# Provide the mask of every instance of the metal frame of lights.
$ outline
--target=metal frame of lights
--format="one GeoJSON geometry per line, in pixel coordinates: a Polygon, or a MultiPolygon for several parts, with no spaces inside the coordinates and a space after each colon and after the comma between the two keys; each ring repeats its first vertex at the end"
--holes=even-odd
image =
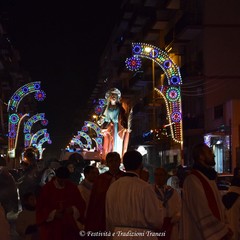
{"type": "Polygon", "coordinates": [[[17,143],[17,139],[19,130],[19,126],[23,117],[28,116],[28,113],[23,115],[23,114],[17,112],[19,104],[24,97],[31,93],[35,93],[35,98],[39,101],[43,101],[46,96],[45,92],[41,90],[41,83],[42,82],[39,81],[35,82],[31,82],[22,86],[13,94],[8,103],[8,105],[7,110],[9,114],[8,123],[8,154],[10,158],[15,158],[15,151],[17,143]]]}
{"type": "Polygon", "coordinates": [[[162,95],[165,102],[166,107],[168,116],[169,125],[171,130],[172,138],[177,143],[183,144],[182,123],[182,118],[181,95],[181,91],[180,86],[182,83],[182,81],[180,73],[179,68],[171,59],[166,52],[155,46],[149,44],[143,43],[132,43],[132,53],[135,58],[147,58],[155,62],[161,67],[165,74],[167,78],[169,86],[162,86],[161,89],[154,88],[154,91],[162,95]]]}
{"type": "Polygon", "coordinates": [[[30,145],[31,145],[30,141],[31,141],[33,134],[31,133],[31,129],[33,125],[34,124],[38,121],[41,121],[42,125],[45,126],[49,123],[48,122],[45,118],[45,113],[39,113],[32,116],[32,117],[28,119],[28,120],[24,125],[24,131],[23,129],[24,135],[24,144],[25,148],[29,146],[30,145]]]}

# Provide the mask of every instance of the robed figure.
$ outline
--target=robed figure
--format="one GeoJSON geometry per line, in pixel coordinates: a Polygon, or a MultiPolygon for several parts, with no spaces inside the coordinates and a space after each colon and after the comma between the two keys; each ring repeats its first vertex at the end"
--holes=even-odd
{"type": "Polygon", "coordinates": [[[103,135],[103,151],[102,155],[105,160],[106,153],[114,151],[120,154],[121,158],[127,150],[129,139],[129,133],[131,132],[130,128],[131,124],[131,111],[128,114],[120,102],[121,96],[121,92],[117,88],[113,88],[106,92],[105,98],[107,102],[102,114],[99,118],[98,123],[102,129],[101,131],[103,135]]]}

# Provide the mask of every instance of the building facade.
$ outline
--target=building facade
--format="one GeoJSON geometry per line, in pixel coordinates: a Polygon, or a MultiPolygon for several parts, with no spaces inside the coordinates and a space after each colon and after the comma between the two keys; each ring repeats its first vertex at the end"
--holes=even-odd
{"type": "Polygon", "coordinates": [[[240,17],[238,13],[240,2],[236,0],[224,1],[208,0],[167,0],[163,1],[149,0],[124,0],[121,5],[122,14],[112,33],[101,59],[98,82],[89,101],[90,106],[95,98],[104,97],[105,90],[112,87],[118,87],[122,92],[122,100],[125,105],[134,109],[133,128],[130,145],[134,146],[141,145],[147,146],[155,151],[146,161],[151,166],[178,164],[191,165],[192,161],[190,154],[192,146],[199,142],[204,141],[214,150],[216,163],[216,170],[221,173],[233,171],[234,167],[240,164],[239,148],[240,128],[239,100],[240,72],[238,57],[240,53],[240,48],[238,42],[238,36],[240,36],[240,17]],[[135,72],[129,71],[125,65],[125,61],[132,53],[131,45],[136,42],[144,42],[158,47],[167,53],[175,63],[179,66],[182,79],[181,91],[183,128],[183,150],[173,142],[166,126],[166,112],[163,99],[153,95],[153,87],[159,87],[166,84],[163,70],[147,59],[143,61],[141,69],[135,72]],[[151,138],[151,131],[155,133],[151,138]]]}

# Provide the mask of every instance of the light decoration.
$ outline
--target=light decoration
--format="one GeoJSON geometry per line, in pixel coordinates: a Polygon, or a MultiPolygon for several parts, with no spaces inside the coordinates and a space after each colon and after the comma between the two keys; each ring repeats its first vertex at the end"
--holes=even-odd
{"type": "Polygon", "coordinates": [[[43,126],[47,126],[48,125],[48,121],[49,120],[45,119],[41,121],[41,123],[43,126]]]}
{"type": "Polygon", "coordinates": [[[7,111],[10,112],[17,112],[18,106],[22,99],[27,95],[34,92],[39,92],[41,87],[41,82],[31,82],[19,88],[12,96],[8,103],[8,107],[7,111]]]}
{"type": "Polygon", "coordinates": [[[96,114],[99,115],[103,112],[103,107],[100,106],[96,106],[95,111],[96,114]]]}
{"type": "Polygon", "coordinates": [[[104,107],[106,104],[106,99],[102,99],[102,98],[98,100],[98,104],[95,108],[95,112],[98,116],[102,114],[104,107]]]}
{"type": "Polygon", "coordinates": [[[17,143],[18,135],[19,133],[20,125],[23,119],[27,116],[29,116],[29,114],[28,113],[24,114],[18,113],[14,113],[10,115],[9,114],[8,129],[8,156],[11,158],[15,158],[15,151],[17,143]]]}
{"type": "Polygon", "coordinates": [[[28,120],[24,125],[24,127],[23,131],[25,136],[24,137],[24,144],[25,148],[29,146],[30,146],[30,142],[32,135],[31,131],[33,124],[34,124],[39,121],[41,121],[41,124],[45,126],[49,123],[48,122],[45,118],[45,113],[38,113],[34,115],[30,118],[28,120]]]}
{"type": "MultiPolygon", "coordinates": [[[[166,92],[168,88],[168,86],[162,86],[161,90],[160,90],[157,88],[155,88],[155,91],[160,95],[161,95],[164,100],[167,112],[167,118],[169,123],[166,125],[169,126],[171,134],[173,140],[178,143],[182,143],[182,120],[174,122],[172,118],[173,110],[173,103],[168,101],[166,97],[166,92]]],[[[178,117],[182,119],[181,117],[181,113],[179,110],[180,117],[179,115],[178,117]]]]}
{"type": "Polygon", "coordinates": [[[132,53],[135,58],[147,58],[153,61],[161,67],[165,74],[168,82],[168,86],[162,86],[160,89],[156,88],[153,90],[163,97],[166,106],[167,112],[167,117],[169,124],[171,135],[174,141],[181,144],[181,149],[183,144],[182,127],[182,118],[181,101],[181,97],[180,84],[182,84],[182,81],[179,68],[172,60],[166,52],[152,45],[144,43],[132,43],[132,53]]]}
{"type": "Polygon", "coordinates": [[[38,143],[38,144],[34,146],[38,149],[39,153],[39,158],[42,159],[43,151],[44,153],[45,148],[42,147],[42,146],[46,141],[48,144],[52,144],[52,142],[49,136],[49,133],[48,136],[43,137],[38,143]]]}
{"type": "Polygon", "coordinates": [[[133,57],[135,56],[128,58],[127,58],[125,62],[126,66],[126,68],[132,71],[138,71],[141,67],[141,60],[137,57],[133,57]]]}
{"type": "Polygon", "coordinates": [[[37,101],[43,101],[46,97],[46,93],[44,91],[40,90],[41,91],[37,91],[35,94],[35,96],[34,96],[37,101]]]}
{"type": "Polygon", "coordinates": [[[178,85],[182,83],[179,67],[175,64],[165,51],[161,50],[161,49],[149,44],[143,43],[132,43],[132,51],[133,55],[135,58],[139,58],[139,57],[151,59],[161,67],[165,73],[168,80],[168,84],[171,85],[178,85]]]}
{"type": "Polygon", "coordinates": [[[9,122],[14,125],[15,124],[17,124],[19,122],[20,118],[18,115],[19,114],[14,113],[12,114],[11,114],[9,118],[9,122]]]}
{"type": "Polygon", "coordinates": [[[70,145],[74,145],[75,144],[79,145],[79,146],[82,150],[84,147],[84,146],[81,140],[76,138],[72,138],[70,145]]]}
{"type": "Polygon", "coordinates": [[[8,103],[8,105],[7,110],[9,114],[8,131],[8,154],[10,158],[15,158],[15,150],[16,148],[18,135],[20,126],[19,126],[23,118],[30,115],[27,113],[25,114],[17,113],[19,104],[24,97],[31,93],[37,92],[41,91],[41,84],[40,80],[35,82],[31,82],[26,84],[21,87],[16,91],[14,93],[10,99],[8,103]]]}
{"type": "Polygon", "coordinates": [[[98,150],[102,151],[103,145],[102,147],[103,139],[103,135],[101,133],[101,129],[98,125],[93,122],[89,121],[85,121],[84,124],[83,128],[82,126],[82,130],[83,132],[85,128],[86,129],[88,130],[89,128],[93,130],[94,130],[96,136],[95,138],[91,138],[95,141],[97,150],[98,150]]]}
{"type": "Polygon", "coordinates": [[[49,134],[47,133],[47,129],[42,129],[38,131],[34,134],[32,136],[30,140],[30,144],[28,145],[33,145],[33,146],[37,145],[38,140],[40,137],[40,136],[44,135],[44,137],[49,137],[49,134]]]}
{"type": "Polygon", "coordinates": [[[178,88],[176,87],[170,87],[166,92],[166,96],[168,100],[172,102],[177,101],[180,97],[180,92],[178,88]]]}
{"type": "Polygon", "coordinates": [[[92,141],[90,137],[87,133],[80,131],[78,131],[78,133],[76,137],[78,139],[84,138],[85,139],[87,143],[85,144],[84,145],[85,148],[90,149],[91,149],[92,143],[92,141]]]}
{"type": "Polygon", "coordinates": [[[107,105],[106,104],[106,99],[99,98],[101,99],[98,100],[98,104],[101,106],[107,105]]]}

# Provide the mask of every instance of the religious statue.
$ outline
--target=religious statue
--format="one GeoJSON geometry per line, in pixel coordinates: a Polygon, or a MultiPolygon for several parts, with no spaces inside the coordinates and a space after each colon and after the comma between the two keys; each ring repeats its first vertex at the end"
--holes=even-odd
{"type": "Polygon", "coordinates": [[[113,88],[108,90],[105,95],[106,103],[105,107],[103,111],[102,115],[99,116],[99,120],[97,122],[100,127],[101,127],[101,131],[103,135],[103,154],[102,152],[103,159],[105,159],[107,152],[115,151],[119,153],[121,157],[127,151],[129,139],[129,135],[131,131],[131,122],[132,110],[128,114],[120,102],[121,96],[121,92],[117,88],[113,88]]]}

